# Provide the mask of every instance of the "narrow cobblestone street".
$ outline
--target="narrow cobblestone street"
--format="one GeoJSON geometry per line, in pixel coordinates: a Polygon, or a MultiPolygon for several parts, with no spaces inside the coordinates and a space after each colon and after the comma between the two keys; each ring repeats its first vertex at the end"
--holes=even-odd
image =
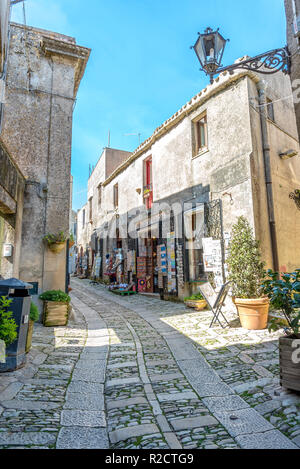
{"type": "Polygon", "coordinates": [[[269,335],[268,331],[247,331],[239,327],[236,317],[232,317],[231,328],[224,331],[217,327],[210,329],[211,312],[195,312],[178,303],[164,302],[154,298],[141,296],[119,297],[106,290],[102,285],[92,286],[89,281],[73,279],[72,303],[75,315],[66,327],[46,328],[40,325],[35,326],[33,345],[26,367],[15,372],[2,374],[0,380],[0,448],[66,448],[158,449],[277,448],[300,448],[300,396],[280,388],[278,374],[278,333],[269,335]]]}

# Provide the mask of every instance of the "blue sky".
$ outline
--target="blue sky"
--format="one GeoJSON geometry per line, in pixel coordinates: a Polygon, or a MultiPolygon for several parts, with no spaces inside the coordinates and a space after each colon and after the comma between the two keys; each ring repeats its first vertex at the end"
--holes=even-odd
{"type": "MultiPolygon", "coordinates": [[[[74,115],[73,136],[72,169],[74,180],[73,208],[76,210],[85,203],[89,164],[95,165],[108,141],[108,131],[111,131],[111,147],[132,151],[138,146],[138,135],[124,135],[141,133],[141,140],[148,138],[156,128],[208,83],[207,77],[199,71],[199,64],[194,53],[189,47],[195,43],[198,31],[202,32],[207,26],[219,27],[225,38],[230,38],[223,60],[224,65],[230,64],[237,58],[247,54],[251,56],[286,45],[284,0],[88,0],[26,0],[26,21],[29,25],[51,30],[75,37],[79,45],[90,47],[92,52],[84,78],[79,89],[74,115]]],[[[23,22],[22,3],[13,7],[13,21],[23,22]]]]}

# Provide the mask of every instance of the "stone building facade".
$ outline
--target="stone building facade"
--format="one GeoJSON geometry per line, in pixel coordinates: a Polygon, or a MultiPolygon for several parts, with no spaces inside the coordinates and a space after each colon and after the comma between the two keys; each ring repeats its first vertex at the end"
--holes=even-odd
{"type": "Polygon", "coordinates": [[[92,249],[91,240],[95,241],[95,235],[97,227],[103,223],[103,219],[107,216],[107,210],[102,200],[103,194],[103,184],[106,180],[117,168],[125,160],[132,154],[126,151],[105,147],[98,161],[89,178],[87,191],[88,197],[88,202],[81,209],[77,211],[77,239],[78,271],[81,273],[91,270],[93,264],[95,249],[92,249]]]}
{"type": "MultiPolygon", "coordinates": [[[[48,31],[12,23],[10,23],[10,43],[6,81],[4,119],[1,137],[1,143],[13,160],[13,166],[23,182],[24,190],[24,199],[22,219],[15,234],[13,256],[10,260],[13,266],[14,275],[25,281],[35,283],[39,292],[51,289],[66,290],[67,264],[66,248],[59,254],[53,254],[42,240],[45,234],[63,231],[68,235],[71,200],[71,161],[72,117],[78,88],[84,73],[90,50],[77,45],[74,38],[48,31]]],[[[10,273],[1,267],[1,274],[6,276],[10,273]]],[[[8,234],[3,234],[2,239],[6,240],[8,234]]],[[[6,262],[1,259],[2,265],[6,262]]]]}
{"type": "MultiPolygon", "coordinates": [[[[165,122],[101,183],[101,210],[91,212],[93,236],[84,229],[78,236],[79,247],[84,236],[95,256],[101,258],[101,266],[96,276],[105,276],[107,254],[121,261],[118,273],[121,282],[134,281],[140,291],[182,298],[196,290],[198,283],[209,277],[219,286],[226,278],[226,252],[233,224],[241,214],[248,219],[261,245],[266,266],[284,271],[290,271],[299,266],[300,250],[298,239],[300,220],[296,205],[289,195],[300,183],[300,158],[296,157],[286,160],[281,156],[289,149],[300,150],[292,98],[281,100],[291,95],[290,79],[281,72],[264,78],[252,72],[238,71],[231,74],[223,73],[165,122]]],[[[95,193],[99,183],[98,177],[89,180],[89,194],[95,193]]]]}
{"type": "Polygon", "coordinates": [[[294,102],[297,122],[298,132],[300,136],[300,101],[299,97],[300,77],[300,0],[284,0],[285,6],[287,25],[287,42],[289,51],[291,58],[291,80],[293,89],[294,97],[294,102]]]}

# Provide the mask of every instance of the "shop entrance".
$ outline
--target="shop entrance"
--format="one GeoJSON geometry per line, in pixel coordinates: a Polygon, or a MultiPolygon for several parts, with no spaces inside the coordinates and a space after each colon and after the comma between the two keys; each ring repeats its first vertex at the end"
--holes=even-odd
{"type": "Polygon", "coordinates": [[[157,238],[153,237],[139,237],[138,241],[139,253],[138,251],[139,256],[137,258],[137,269],[138,291],[141,293],[159,293],[158,284],[157,257],[157,248],[158,242],[157,238]]]}

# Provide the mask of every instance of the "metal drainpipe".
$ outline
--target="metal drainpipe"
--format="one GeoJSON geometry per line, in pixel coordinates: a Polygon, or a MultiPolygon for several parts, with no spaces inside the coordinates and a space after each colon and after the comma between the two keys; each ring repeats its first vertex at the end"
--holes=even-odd
{"type": "Polygon", "coordinates": [[[259,108],[262,136],[263,156],[265,175],[265,179],[267,195],[267,200],[269,223],[273,264],[274,271],[279,272],[279,265],[278,250],[275,219],[273,194],[272,179],[270,156],[270,148],[267,121],[267,111],[266,104],[267,104],[265,92],[265,83],[261,80],[257,85],[259,97],[259,108]]]}

